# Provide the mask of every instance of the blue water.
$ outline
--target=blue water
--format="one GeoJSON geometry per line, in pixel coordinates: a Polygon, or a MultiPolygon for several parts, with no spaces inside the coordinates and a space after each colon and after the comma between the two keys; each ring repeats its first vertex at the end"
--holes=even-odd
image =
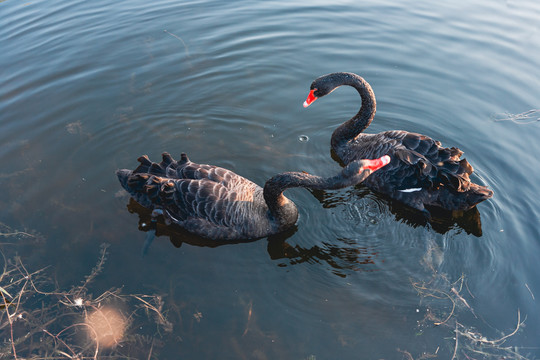
{"type": "MultiPolygon", "coordinates": [[[[429,1],[306,2],[290,1],[181,1],[0,1],[0,187],[0,222],[14,229],[38,232],[43,240],[37,243],[3,242],[2,251],[8,258],[16,252],[29,269],[47,268],[62,289],[79,283],[95,264],[101,243],[111,244],[103,271],[92,283],[94,295],[117,286],[126,294],[161,294],[173,331],[147,330],[157,343],[146,348],[141,358],[238,359],[397,359],[409,352],[416,360],[425,352],[447,360],[455,354],[455,322],[494,341],[516,329],[518,309],[525,326],[503,343],[527,358],[540,358],[540,279],[537,272],[540,261],[540,162],[540,70],[540,3],[532,0],[433,3],[429,1]],[[146,233],[138,228],[149,215],[130,205],[113,172],[118,168],[134,168],[142,153],[157,161],[164,150],[176,157],[185,151],[193,161],[226,167],[260,184],[282,171],[304,171],[321,175],[335,173],[341,166],[331,158],[329,141],[333,129],[356,112],[360,104],[356,91],[343,87],[306,109],[302,107],[312,79],[335,70],[359,73],[372,85],[377,99],[377,116],[367,132],[401,129],[426,134],[449,146],[458,146],[475,169],[474,180],[493,189],[495,195],[464,218],[444,218],[427,225],[416,222],[413,213],[361,187],[312,194],[302,189],[292,189],[286,195],[296,203],[301,215],[295,229],[274,239],[217,247],[162,225],[145,258],[140,256],[146,233]],[[454,286],[473,311],[455,296],[456,308],[449,322],[438,326],[423,317],[430,311],[445,319],[453,307],[449,297],[424,297],[412,286],[421,283],[449,295],[454,286]]],[[[462,335],[455,358],[482,358],[464,344],[468,342],[462,335]]],[[[132,326],[127,332],[134,336],[142,330],[132,326]]]]}

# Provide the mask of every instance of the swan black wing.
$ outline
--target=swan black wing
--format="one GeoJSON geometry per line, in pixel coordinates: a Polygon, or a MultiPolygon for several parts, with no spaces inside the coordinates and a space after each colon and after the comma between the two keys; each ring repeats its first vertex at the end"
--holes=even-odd
{"type": "Polygon", "coordinates": [[[195,179],[197,180],[206,179],[221,183],[226,186],[230,185],[233,186],[248,180],[227,169],[211,165],[191,162],[186,154],[182,153],[179,161],[175,161],[169,153],[165,152],[162,155],[162,161],[158,163],[150,161],[148,156],[144,155],[138,158],[140,165],[132,172],[137,173],[145,173],[171,179],[195,179]]]}
{"type": "Polygon", "coordinates": [[[190,162],[184,154],[181,160],[176,162],[165,152],[162,163],[153,163],[145,156],[139,158],[140,166],[133,171],[127,170],[118,170],[117,175],[122,185],[138,203],[148,208],[162,210],[166,219],[183,227],[187,230],[202,236],[214,239],[231,240],[245,237],[245,232],[248,226],[246,220],[249,214],[254,218],[267,212],[262,199],[262,189],[252,182],[226,169],[208,165],[202,165],[190,162]]]}
{"type": "MultiPolygon", "coordinates": [[[[372,175],[372,181],[377,179],[386,183],[385,187],[400,191],[410,191],[416,189],[437,189],[443,186],[457,192],[469,191],[471,184],[469,176],[473,171],[472,166],[464,159],[459,159],[463,153],[460,149],[454,147],[450,148],[443,147],[440,142],[424,135],[403,131],[388,131],[382,133],[371,135],[368,143],[377,144],[375,152],[390,155],[393,160],[390,164],[372,175]]],[[[362,137],[362,144],[366,143],[362,137]]]]}

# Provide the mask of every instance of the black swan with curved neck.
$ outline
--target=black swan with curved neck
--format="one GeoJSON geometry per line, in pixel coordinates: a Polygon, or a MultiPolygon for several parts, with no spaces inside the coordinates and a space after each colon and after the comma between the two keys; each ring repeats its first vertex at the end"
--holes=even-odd
{"type": "Polygon", "coordinates": [[[176,223],[190,232],[209,239],[227,241],[257,239],[281,232],[294,225],[299,217],[296,205],[282,194],[287,188],[302,187],[312,189],[337,189],[358,184],[368,177],[373,172],[389,163],[391,158],[386,155],[374,160],[363,160],[353,161],[334,177],[324,178],[301,172],[287,172],[276,175],[266,182],[264,189],[247,179],[229,170],[219,167],[191,162],[183,152],[180,161],[176,161],[167,153],[163,153],[161,163],[152,163],[146,155],[139,158],[140,165],[134,171],[123,169],[116,172],[121,184],[139,204],[153,210],[153,213],[163,215],[167,223],[176,223]]]}
{"type": "Polygon", "coordinates": [[[353,73],[338,72],[322,76],[312,82],[308,96],[303,107],[309,106],[315,100],[328,94],[340,86],[345,85],[351,86],[357,90],[361,98],[361,107],[357,114],[337,128],[332,134],[331,145],[334,152],[345,165],[352,161],[363,158],[376,158],[388,153],[392,160],[390,164],[365,180],[364,184],[373,190],[387,195],[421,211],[429,217],[429,211],[425,209],[425,205],[438,207],[448,210],[466,210],[493,196],[493,191],[483,186],[471,182],[469,176],[473,173],[473,169],[466,159],[460,159],[463,152],[455,147],[448,148],[442,147],[440,142],[420,134],[400,130],[387,131],[376,134],[367,134],[363,133],[373,120],[376,110],[376,102],[373,90],[367,81],[353,73]]]}

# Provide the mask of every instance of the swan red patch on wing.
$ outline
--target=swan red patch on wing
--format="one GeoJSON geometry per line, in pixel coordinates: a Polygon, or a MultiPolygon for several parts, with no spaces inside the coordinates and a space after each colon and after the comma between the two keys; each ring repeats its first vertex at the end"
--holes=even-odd
{"type": "Polygon", "coordinates": [[[306,100],[303,104],[304,107],[308,107],[311,103],[317,99],[318,98],[314,95],[314,91],[317,89],[312,89],[314,90],[311,90],[306,100]]]}
{"type": "Polygon", "coordinates": [[[363,167],[374,171],[375,171],[381,168],[389,163],[391,159],[390,156],[386,155],[378,159],[370,160],[366,160],[368,163],[368,165],[363,167]]]}

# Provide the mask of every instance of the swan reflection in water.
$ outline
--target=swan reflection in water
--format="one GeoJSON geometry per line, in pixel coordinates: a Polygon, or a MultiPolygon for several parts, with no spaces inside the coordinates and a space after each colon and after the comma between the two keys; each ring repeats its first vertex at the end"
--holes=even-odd
{"type": "MultiPolygon", "coordinates": [[[[376,194],[376,199],[383,204],[394,216],[397,221],[402,222],[415,228],[420,226],[429,227],[438,233],[445,234],[452,230],[462,230],[477,237],[482,236],[481,220],[480,213],[476,206],[468,210],[456,210],[452,211],[443,209],[438,207],[428,207],[431,215],[428,219],[423,213],[404,204],[399,201],[392,199],[381,194],[376,194]]],[[[360,199],[374,193],[364,185],[358,185],[353,188],[344,192],[326,191],[311,191],[315,198],[317,198],[324,208],[332,208],[342,204],[353,204],[360,199]]]]}

